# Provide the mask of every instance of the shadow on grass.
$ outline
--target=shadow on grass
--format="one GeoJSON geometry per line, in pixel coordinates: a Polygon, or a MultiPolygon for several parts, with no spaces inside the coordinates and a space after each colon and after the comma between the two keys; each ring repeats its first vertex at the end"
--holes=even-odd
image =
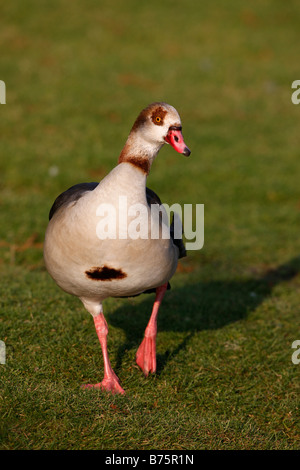
{"type": "MultiPolygon", "coordinates": [[[[249,313],[253,311],[271,294],[274,287],[283,282],[288,281],[295,277],[300,270],[300,257],[296,257],[287,263],[266,271],[261,277],[255,276],[246,280],[236,281],[215,281],[191,284],[168,291],[161,306],[158,318],[158,331],[186,332],[185,337],[175,350],[166,352],[162,355],[157,355],[157,374],[161,372],[169,360],[178,354],[180,350],[184,349],[195,332],[210,329],[217,329],[236,321],[246,318],[249,313]]],[[[144,331],[150,317],[154,298],[153,294],[144,296],[145,300],[135,305],[125,304],[108,317],[110,324],[125,331],[126,339],[123,345],[118,349],[116,370],[121,368],[123,355],[126,350],[138,347],[143,337],[144,331]]]]}

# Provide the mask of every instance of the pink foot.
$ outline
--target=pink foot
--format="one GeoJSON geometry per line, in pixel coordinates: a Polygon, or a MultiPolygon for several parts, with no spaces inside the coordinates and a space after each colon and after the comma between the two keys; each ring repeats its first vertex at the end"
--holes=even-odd
{"type": "Polygon", "coordinates": [[[125,394],[125,392],[121,386],[120,387],[119,381],[116,375],[114,374],[113,376],[106,378],[104,378],[102,382],[95,384],[86,384],[82,386],[82,388],[87,389],[95,388],[96,389],[101,389],[112,393],[113,394],[117,394],[117,393],[121,394],[125,394]]]}
{"type": "Polygon", "coordinates": [[[145,336],[136,354],[136,361],[137,365],[141,368],[145,376],[148,376],[149,372],[154,373],[156,372],[156,337],[145,336]]]}
{"type": "Polygon", "coordinates": [[[145,376],[148,376],[149,372],[154,373],[156,372],[156,346],[157,324],[157,317],[158,311],[166,290],[169,283],[165,283],[165,284],[161,286],[156,288],[156,296],[151,315],[150,319],[146,328],[144,338],[136,354],[136,361],[137,365],[141,368],[145,376]]]}
{"type": "Polygon", "coordinates": [[[107,348],[107,339],[108,329],[106,321],[101,310],[100,309],[100,313],[94,317],[94,322],[99,340],[102,349],[104,364],[104,377],[103,381],[97,384],[86,384],[81,387],[90,389],[93,388],[105,390],[114,394],[118,393],[122,394],[126,393],[120,385],[119,380],[117,376],[114,372],[110,364],[107,348]]]}

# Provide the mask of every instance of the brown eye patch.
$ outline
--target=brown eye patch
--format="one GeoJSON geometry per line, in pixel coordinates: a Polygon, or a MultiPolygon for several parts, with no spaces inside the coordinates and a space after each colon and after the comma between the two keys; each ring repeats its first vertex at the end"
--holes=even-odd
{"type": "Polygon", "coordinates": [[[151,116],[151,119],[154,124],[161,126],[164,124],[164,118],[167,113],[168,112],[161,107],[157,107],[153,112],[151,116]]]}

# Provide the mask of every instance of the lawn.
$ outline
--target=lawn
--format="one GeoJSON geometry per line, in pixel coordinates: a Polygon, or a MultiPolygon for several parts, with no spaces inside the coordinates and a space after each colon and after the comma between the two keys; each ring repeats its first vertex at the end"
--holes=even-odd
{"type": "Polygon", "coordinates": [[[0,79],[6,83],[6,104],[0,107],[0,338],[6,345],[6,364],[0,364],[0,449],[120,449],[124,450],[273,449],[299,449],[299,364],[292,363],[292,343],[300,338],[300,192],[299,133],[300,107],[291,103],[292,82],[299,78],[299,1],[257,0],[245,5],[240,2],[151,1],[41,0],[15,1],[2,4],[0,23],[0,79]],[[107,299],[103,308],[109,327],[108,344],[111,362],[127,394],[117,397],[97,390],[83,390],[79,385],[102,380],[103,370],[101,351],[91,318],[79,300],[58,289],[44,268],[42,251],[49,210],[56,196],[74,183],[101,180],[115,165],[131,126],[140,110],[153,101],[166,101],[177,108],[182,118],[184,138],[192,153],[188,160],[167,147],[162,149],[149,174],[148,184],[167,203],[205,204],[205,246],[182,259],[159,313],[157,346],[158,374],[145,378],[135,363],[135,354],[152,309],[153,294],[129,299],[107,299]]]}

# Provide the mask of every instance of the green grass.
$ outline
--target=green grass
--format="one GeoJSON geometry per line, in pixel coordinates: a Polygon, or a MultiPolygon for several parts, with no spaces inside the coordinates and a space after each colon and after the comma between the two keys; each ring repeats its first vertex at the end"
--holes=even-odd
{"type": "Polygon", "coordinates": [[[6,105],[0,107],[0,292],[0,339],[6,342],[7,362],[1,366],[1,398],[0,445],[2,449],[293,449],[299,448],[299,365],[292,364],[292,341],[299,339],[300,251],[299,121],[300,108],[291,103],[291,83],[299,77],[299,3],[257,0],[246,6],[237,2],[151,1],[40,1],[7,2],[1,7],[0,30],[0,79],[6,81],[6,105]],[[127,394],[121,397],[79,388],[82,383],[100,381],[103,373],[101,354],[92,319],[78,300],[64,293],[52,282],[43,265],[42,245],[49,209],[56,195],[77,182],[99,180],[114,166],[137,113],[150,102],[164,99],[180,111],[186,142],[193,152],[189,160],[164,147],[153,166],[148,183],[166,203],[205,203],[205,246],[182,261],[160,311],[157,349],[158,374],[145,379],[135,364],[135,354],[151,311],[152,296],[106,301],[104,308],[109,327],[109,350],[112,363],[127,394]]]}

